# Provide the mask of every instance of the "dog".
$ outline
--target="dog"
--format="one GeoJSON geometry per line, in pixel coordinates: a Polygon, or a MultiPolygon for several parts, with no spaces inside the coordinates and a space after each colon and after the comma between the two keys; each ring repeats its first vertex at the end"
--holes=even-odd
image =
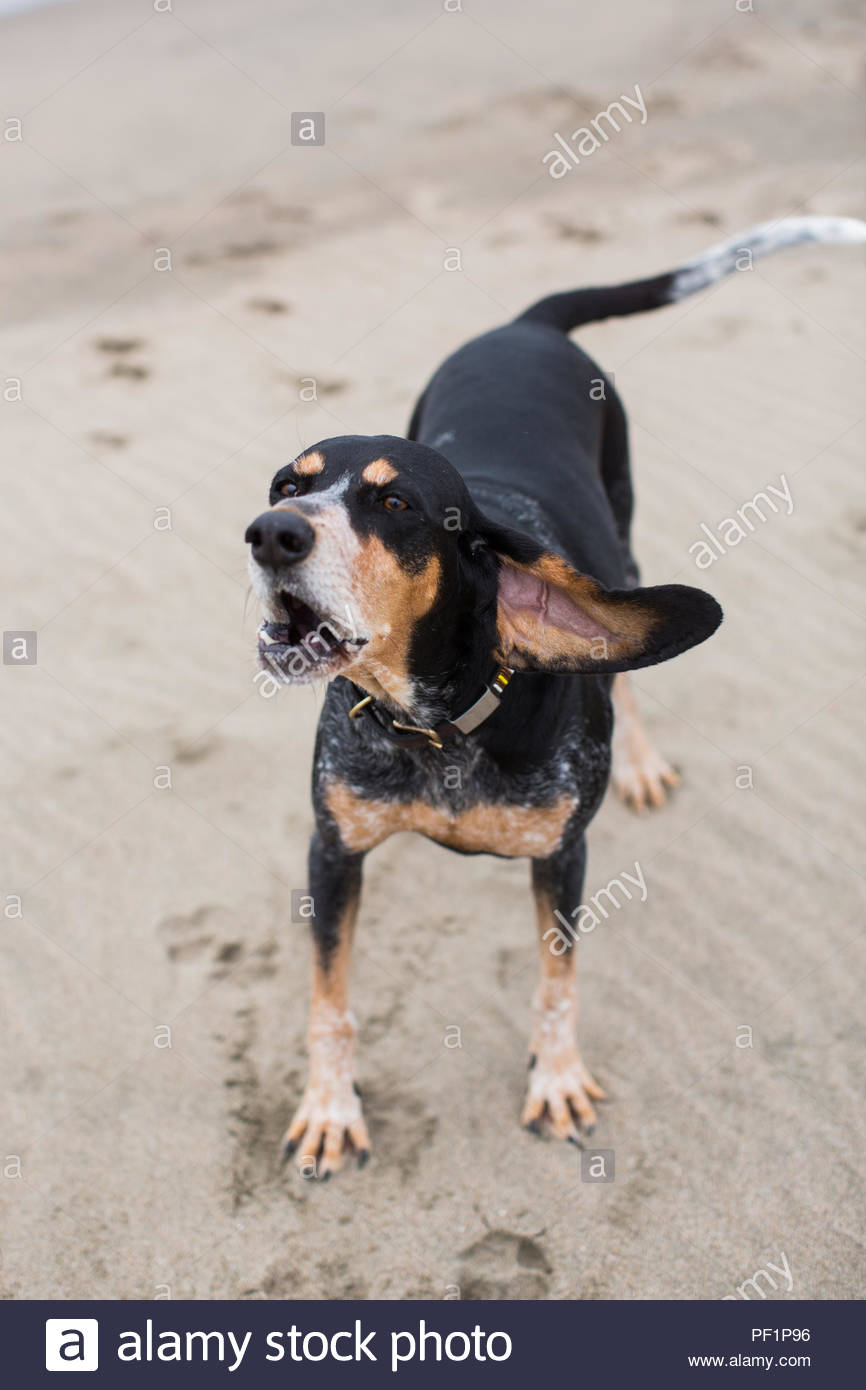
{"type": "Polygon", "coordinates": [[[535,995],[524,1127],[581,1145],[604,1094],[577,1050],[576,951],[548,949],[550,927],[581,904],[586,861],[585,832],[605,793],[611,766],[618,791],[636,808],[661,805],[678,776],[654,750],[643,728],[626,673],[676,656],[712,636],[723,617],[718,602],[700,589],[678,585],[642,587],[630,544],[632,495],[625,411],[611,383],[567,334],[579,325],[675,303],[763,254],[806,241],[863,242],[866,224],[848,218],[801,217],[761,225],[668,273],[633,283],[554,294],[461,348],[439,368],[416,404],[406,436],[342,436],[322,441],[276,471],[266,511],[249,525],[250,575],[265,616],[257,638],[260,668],[284,685],[328,680],[314,753],[315,828],[309,853],[313,969],[309,1082],[283,1142],[304,1175],[327,1179],[351,1152],[362,1166],[371,1149],[355,1075],[355,1023],[349,1008],[349,967],[365,854],[397,831],[413,830],[459,853],[529,858],[542,971],[535,995]]]}

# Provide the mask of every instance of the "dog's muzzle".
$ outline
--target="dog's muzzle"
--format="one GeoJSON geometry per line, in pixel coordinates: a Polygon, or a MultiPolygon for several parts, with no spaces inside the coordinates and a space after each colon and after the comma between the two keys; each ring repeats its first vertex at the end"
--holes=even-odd
{"type": "Polygon", "coordinates": [[[245,539],[251,548],[251,571],[255,587],[265,602],[269,617],[259,628],[257,643],[259,666],[283,684],[304,684],[319,678],[329,679],[351,664],[367,641],[357,633],[347,608],[348,622],[339,618],[332,603],[322,610],[306,567],[300,564],[315,550],[316,530],[299,510],[276,508],[262,514],[247,527],[245,539]]]}

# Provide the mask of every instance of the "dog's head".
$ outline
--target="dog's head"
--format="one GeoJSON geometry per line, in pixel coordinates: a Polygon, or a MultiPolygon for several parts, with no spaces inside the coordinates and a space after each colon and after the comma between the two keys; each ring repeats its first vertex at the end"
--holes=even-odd
{"type": "Polygon", "coordinates": [[[270,508],[248,526],[251,578],[266,618],[258,634],[261,668],[290,685],[345,673],[371,693],[410,711],[417,703],[417,683],[447,678],[449,666],[462,661],[485,665],[497,660],[515,668],[559,672],[601,673],[632,669],[665,660],[704,640],[717,628],[722,612],[710,595],[682,585],[610,592],[524,533],[491,523],[477,508],[457,470],[437,452],[421,444],[392,436],[346,436],[323,441],[277,471],[271,485],[270,508]]]}
{"type": "Polygon", "coordinates": [[[440,454],[417,443],[389,436],[367,437],[348,436],[323,441],[280,469],[271,483],[270,508],[247,528],[252,584],[262,602],[266,620],[259,632],[259,656],[262,667],[286,683],[300,684],[352,670],[353,679],[376,686],[404,709],[411,706],[413,651],[423,619],[458,596],[457,536],[472,503],[458,473],[440,454]]]}

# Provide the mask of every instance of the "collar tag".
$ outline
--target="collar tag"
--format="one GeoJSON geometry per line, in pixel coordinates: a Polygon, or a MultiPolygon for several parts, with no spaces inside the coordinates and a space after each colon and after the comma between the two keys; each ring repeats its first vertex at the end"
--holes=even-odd
{"type": "Polygon", "coordinates": [[[501,665],[479,699],[475,702],[461,715],[450,722],[464,734],[469,734],[482,724],[498,707],[502,694],[514,674],[512,669],[501,665]]]}

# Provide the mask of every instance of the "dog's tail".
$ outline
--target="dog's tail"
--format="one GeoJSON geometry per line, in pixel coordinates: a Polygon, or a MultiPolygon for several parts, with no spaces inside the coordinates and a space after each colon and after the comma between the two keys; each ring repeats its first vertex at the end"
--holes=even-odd
{"type": "Polygon", "coordinates": [[[851,218],[811,215],[763,223],[738,236],[717,244],[677,269],[648,279],[613,286],[590,288],[555,294],[540,300],[521,314],[517,320],[544,324],[566,332],[585,324],[609,318],[643,312],[674,303],[713,284],[738,269],[750,267],[753,259],[808,241],[849,244],[866,242],[866,222],[851,218]]]}

